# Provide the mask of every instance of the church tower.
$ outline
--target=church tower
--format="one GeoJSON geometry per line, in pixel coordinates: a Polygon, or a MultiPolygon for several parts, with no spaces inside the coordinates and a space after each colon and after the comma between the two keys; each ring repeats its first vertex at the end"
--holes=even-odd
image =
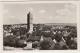
{"type": "Polygon", "coordinates": [[[33,29],[33,22],[32,24],[33,18],[31,13],[30,11],[27,15],[27,29],[29,33],[32,33],[33,29]]]}

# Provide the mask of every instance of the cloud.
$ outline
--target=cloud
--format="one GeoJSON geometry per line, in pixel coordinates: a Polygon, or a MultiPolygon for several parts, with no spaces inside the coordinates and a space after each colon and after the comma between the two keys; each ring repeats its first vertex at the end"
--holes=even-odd
{"type": "Polygon", "coordinates": [[[31,7],[27,8],[24,10],[28,13],[29,12],[33,12],[35,10],[31,7]]]}
{"type": "Polygon", "coordinates": [[[72,23],[76,23],[76,12],[74,6],[72,6],[70,7],[69,5],[64,8],[56,11],[56,12],[58,16],[56,16],[57,19],[62,22],[63,20],[66,24],[67,22],[72,23]]]}
{"type": "Polygon", "coordinates": [[[55,12],[60,16],[61,16],[70,17],[68,16],[73,17],[75,14],[76,16],[76,10],[75,5],[65,5],[65,8],[58,10],[55,12]]]}
{"type": "Polygon", "coordinates": [[[40,10],[39,13],[46,13],[46,10],[42,9],[44,10],[40,10]]]}
{"type": "Polygon", "coordinates": [[[29,9],[30,11],[34,11],[34,10],[31,6],[29,9]]]}

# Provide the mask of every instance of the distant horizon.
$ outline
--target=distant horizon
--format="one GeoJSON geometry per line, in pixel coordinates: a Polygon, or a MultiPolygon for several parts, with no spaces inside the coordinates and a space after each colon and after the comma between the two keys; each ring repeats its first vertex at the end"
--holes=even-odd
{"type": "MultiPolygon", "coordinates": [[[[75,24],[76,25],[78,23],[32,23],[35,24],[75,24]]],[[[11,25],[22,24],[28,24],[26,23],[16,23],[14,24],[2,24],[5,25],[11,25]]]]}

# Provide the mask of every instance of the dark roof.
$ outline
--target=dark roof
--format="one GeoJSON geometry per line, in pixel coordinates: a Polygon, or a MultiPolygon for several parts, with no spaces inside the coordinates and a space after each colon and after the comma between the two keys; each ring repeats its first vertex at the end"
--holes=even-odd
{"type": "Polygon", "coordinates": [[[39,36],[30,36],[28,39],[28,41],[39,41],[41,37],[39,36]]]}

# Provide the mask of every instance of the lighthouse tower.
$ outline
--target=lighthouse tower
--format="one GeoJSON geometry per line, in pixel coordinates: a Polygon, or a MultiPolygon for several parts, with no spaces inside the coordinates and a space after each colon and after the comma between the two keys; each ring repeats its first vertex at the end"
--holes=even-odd
{"type": "Polygon", "coordinates": [[[32,22],[33,18],[31,12],[28,12],[27,17],[27,29],[29,33],[32,33],[33,29],[33,23],[32,22]]]}

